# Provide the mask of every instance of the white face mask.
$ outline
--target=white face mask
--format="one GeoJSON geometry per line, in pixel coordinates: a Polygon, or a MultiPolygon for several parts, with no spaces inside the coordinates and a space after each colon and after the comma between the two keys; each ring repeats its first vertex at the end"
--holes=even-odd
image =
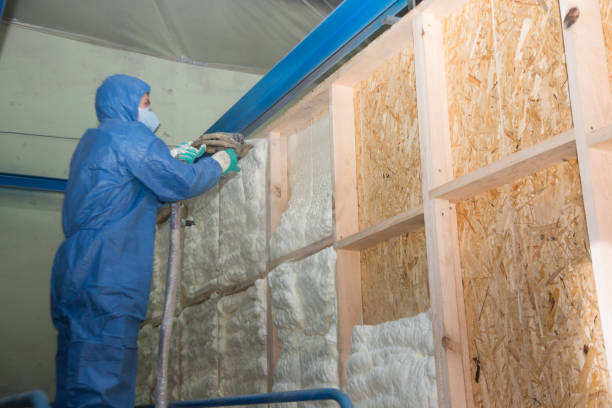
{"type": "Polygon", "coordinates": [[[138,120],[147,126],[154,134],[160,125],[160,122],[155,113],[149,108],[139,108],[139,113],[138,120]]]}

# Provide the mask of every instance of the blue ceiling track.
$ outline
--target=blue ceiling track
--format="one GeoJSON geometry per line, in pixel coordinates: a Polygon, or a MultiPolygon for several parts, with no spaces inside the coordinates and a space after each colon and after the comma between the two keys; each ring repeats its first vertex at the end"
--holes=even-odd
{"type": "MultiPolygon", "coordinates": [[[[288,54],[263,77],[234,105],[215,123],[208,129],[207,133],[218,131],[235,132],[250,134],[276,113],[284,106],[303,92],[365,40],[373,34],[388,21],[387,17],[396,15],[403,10],[421,2],[404,0],[345,0],[288,54]]],[[[0,173],[0,187],[16,188],[56,192],[64,192],[67,180],[44,177],[5,173],[0,173]]],[[[5,1],[0,0],[0,16],[5,1]]]]}
{"type": "Polygon", "coordinates": [[[0,187],[7,188],[16,188],[21,189],[63,193],[66,188],[67,180],[65,179],[36,176],[8,173],[0,173],[0,187]]]}
{"type": "Polygon", "coordinates": [[[215,123],[208,129],[207,133],[220,131],[250,134],[276,113],[285,105],[307,88],[382,26],[387,16],[394,16],[410,5],[407,0],[345,0],[285,57],[262,78],[234,105],[215,123]]]}

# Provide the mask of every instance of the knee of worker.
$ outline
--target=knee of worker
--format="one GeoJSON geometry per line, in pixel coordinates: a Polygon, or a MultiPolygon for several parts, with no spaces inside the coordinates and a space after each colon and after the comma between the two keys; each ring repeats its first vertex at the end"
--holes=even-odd
{"type": "Polygon", "coordinates": [[[71,342],[67,351],[67,369],[64,381],[66,390],[65,394],[69,406],[98,406],[121,407],[134,406],[134,393],[137,364],[137,349],[133,347],[119,347],[110,345],[91,343],[79,341],[80,342],[71,342]]]}

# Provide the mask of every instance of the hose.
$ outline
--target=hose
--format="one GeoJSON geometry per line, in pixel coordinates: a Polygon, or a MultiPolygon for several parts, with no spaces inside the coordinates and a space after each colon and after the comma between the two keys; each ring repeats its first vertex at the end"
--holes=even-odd
{"type": "Polygon", "coordinates": [[[164,307],[159,340],[159,349],[157,365],[156,393],[155,404],[155,408],[168,408],[168,365],[172,331],[175,313],[176,303],[176,295],[178,283],[180,279],[182,250],[181,243],[181,214],[182,206],[181,202],[171,203],[170,228],[170,245],[164,307]]]}

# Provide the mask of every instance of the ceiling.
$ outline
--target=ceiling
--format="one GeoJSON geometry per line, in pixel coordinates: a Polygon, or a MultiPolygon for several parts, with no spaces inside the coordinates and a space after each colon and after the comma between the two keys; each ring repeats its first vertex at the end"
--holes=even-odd
{"type": "Polygon", "coordinates": [[[105,0],[7,0],[4,19],[11,22],[75,39],[115,48],[137,52],[168,59],[215,67],[260,73],[264,73],[273,66],[283,57],[328,15],[343,0],[105,0]]]}

